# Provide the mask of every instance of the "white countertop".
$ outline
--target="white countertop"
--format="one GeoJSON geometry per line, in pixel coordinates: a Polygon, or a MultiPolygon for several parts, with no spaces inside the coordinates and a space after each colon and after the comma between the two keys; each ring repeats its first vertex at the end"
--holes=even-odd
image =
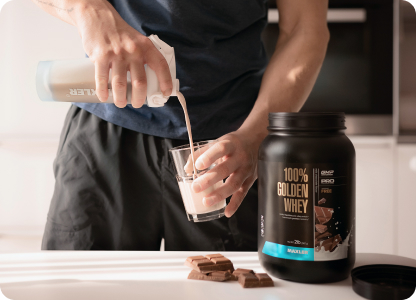
{"type": "MultiPolygon", "coordinates": [[[[7,298],[15,300],[27,299],[36,300],[70,300],[97,299],[102,300],[113,299],[128,300],[167,299],[171,300],[182,299],[195,299],[199,300],[210,299],[250,299],[277,300],[296,299],[321,300],[327,298],[342,300],[364,299],[355,294],[351,287],[351,279],[329,284],[304,284],[286,281],[274,278],[275,287],[263,288],[243,289],[236,281],[224,282],[214,282],[191,280],[186,279],[191,269],[183,265],[186,257],[194,255],[206,255],[210,252],[108,252],[50,251],[36,253],[0,254],[0,289],[7,298]]],[[[380,254],[357,254],[356,266],[367,264],[374,264],[378,263],[406,265],[416,267],[416,260],[397,256],[380,254]]],[[[259,263],[256,252],[222,252],[222,254],[231,259],[234,264],[235,268],[248,268],[258,272],[264,272],[259,263]]]]}

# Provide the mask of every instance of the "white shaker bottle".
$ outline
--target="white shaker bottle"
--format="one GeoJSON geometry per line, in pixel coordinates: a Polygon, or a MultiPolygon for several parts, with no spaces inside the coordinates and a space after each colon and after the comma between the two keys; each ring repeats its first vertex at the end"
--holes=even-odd
{"type": "MultiPolygon", "coordinates": [[[[93,62],[88,58],[82,59],[63,60],[49,61],[40,61],[37,66],[36,83],[37,92],[40,99],[44,101],[69,102],[96,103],[101,103],[96,95],[95,74],[95,67],[93,62]]],[[[168,100],[170,96],[164,96],[160,88],[156,73],[147,65],[145,65],[146,76],[147,80],[147,98],[145,104],[151,107],[162,107],[168,100]]],[[[176,96],[176,90],[179,90],[179,81],[176,77],[176,67],[174,49],[154,35],[148,37],[165,58],[168,64],[172,79],[173,87],[171,96],[176,96]]],[[[127,76],[127,103],[131,103],[131,81],[130,74],[128,71],[127,76]]],[[[111,69],[108,83],[109,95],[108,100],[104,103],[114,103],[111,84],[111,69]]]]}

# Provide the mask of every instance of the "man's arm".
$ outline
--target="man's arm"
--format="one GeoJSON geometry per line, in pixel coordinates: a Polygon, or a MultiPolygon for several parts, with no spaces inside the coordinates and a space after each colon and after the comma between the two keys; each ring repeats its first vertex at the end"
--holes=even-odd
{"type": "Polygon", "coordinates": [[[67,23],[76,26],[75,19],[75,15],[79,10],[79,8],[83,1],[68,1],[46,0],[32,0],[35,4],[48,13],[58,18],[67,23]]]}
{"type": "Polygon", "coordinates": [[[315,83],[325,56],[329,37],[329,33],[327,25],[327,14],[328,0],[277,0],[279,11],[279,36],[275,51],[264,74],[258,98],[252,111],[239,130],[244,131],[249,135],[257,136],[257,140],[262,141],[267,134],[268,118],[268,112],[295,112],[299,111],[307,99],[315,83]]]}
{"type": "Polygon", "coordinates": [[[119,107],[126,107],[127,72],[130,71],[132,87],[132,97],[131,102],[133,107],[140,107],[145,103],[147,88],[146,76],[144,65],[147,64],[155,71],[164,95],[170,95],[172,91],[172,81],[168,65],[164,57],[156,48],[149,39],[127,24],[107,0],[31,0],[46,12],[72,25],[76,26],[82,39],[84,50],[95,65],[96,92],[99,99],[104,102],[108,99],[108,91],[109,69],[113,71],[111,80],[114,96],[114,103],[119,107]]]}
{"type": "Polygon", "coordinates": [[[279,26],[280,32],[276,48],[263,77],[259,94],[252,111],[239,129],[220,138],[220,143],[206,151],[196,162],[197,169],[203,169],[210,165],[219,158],[224,158],[223,162],[195,181],[193,187],[196,193],[203,190],[222,179],[228,177],[225,184],[214,192],[204,198],[204,204],[209,206],[233,194],[225,212],[227,217],[232,216],[243,200],[248,190],[257,178],[257,163],[258,149],[261,142],[267,134],[268,118],[268,112],[297,112],[302,107],[313,87],[324,59],[329,38],[329,33],[326,20],[328,0],[276,0],[279,11],[279,26]]]}

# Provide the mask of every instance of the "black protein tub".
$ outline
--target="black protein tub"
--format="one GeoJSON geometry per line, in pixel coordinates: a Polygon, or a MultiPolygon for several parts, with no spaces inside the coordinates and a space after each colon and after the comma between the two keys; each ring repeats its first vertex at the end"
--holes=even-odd
{"type": "Polygon", "coordinates": [[[269,134],[262,143],[259,150],[258,180],[259,190],[259,227],[258,240],[259,258],[262,266],[273,276],[286,280],[309,283],[335,282],[347,278],[355,262],[355,151],[351,142],[345,135],[345,113],[269,113],[269,134]]]}

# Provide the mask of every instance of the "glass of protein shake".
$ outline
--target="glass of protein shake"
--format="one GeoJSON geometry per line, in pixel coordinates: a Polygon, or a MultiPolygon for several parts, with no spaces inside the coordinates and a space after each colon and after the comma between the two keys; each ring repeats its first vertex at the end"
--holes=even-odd
{"type": "Polygon", "coordinates": [[[223,216],[225,211],[226,203],[225,199],[213,205],[208,207],[203,204],[203,198],[224,184],[222,180],[216,183],[206,190],[196,193],[192,190],[192,184],[195,179],[201,176],[209,170],[219,163],[219,160],[206,169],[202,170],[196,170],[194,164],[198,157],[208,149],[213,146],[216,142],[214,139],[213,141],[193,142],[193,151],[191,151],[190,144],[173,148],[169,150],[172,156],[176,169],[177,173],[176,177],[183,200],[187,216],[189,221],[198,222],[202,222],[217,219],[223,216]]]}

